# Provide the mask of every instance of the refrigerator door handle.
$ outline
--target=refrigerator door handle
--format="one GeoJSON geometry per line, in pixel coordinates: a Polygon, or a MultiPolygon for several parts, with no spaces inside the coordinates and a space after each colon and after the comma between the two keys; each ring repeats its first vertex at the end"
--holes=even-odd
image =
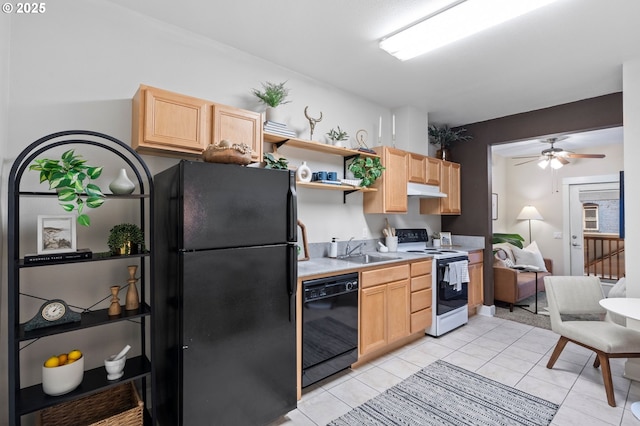
{"type": "Polygon", "coordinates": [[[295,173],[291,171],[289,173],[289,190],[287,196],[287,218],[288,222],[287,231],[287,242],[297,242],[297,201],[295,173]]]}
{"type": "Polygon", "coordinates": [[[289,322],[295,322],[295,310],[296,304],[295,302],[297,290],[297,246],[294,244],[289,244],[287,247],[288,254],[287,259],[288,266],[287,283],[287,292],[289,300],[289,322]]]}

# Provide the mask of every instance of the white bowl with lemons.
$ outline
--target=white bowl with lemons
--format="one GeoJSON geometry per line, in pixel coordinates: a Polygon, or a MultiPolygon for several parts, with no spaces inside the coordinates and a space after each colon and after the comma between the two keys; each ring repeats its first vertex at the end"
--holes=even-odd
{"type": "Polygon", "coordinates": [[[55,396],[62,395],[72,391],[79,386],[83,379],[84,371],[84,357],[79,350],[74,350],[66,354],[51,357],[47,360],[42,368],[42,384],[44,393],[48,395],[55,396]]]}

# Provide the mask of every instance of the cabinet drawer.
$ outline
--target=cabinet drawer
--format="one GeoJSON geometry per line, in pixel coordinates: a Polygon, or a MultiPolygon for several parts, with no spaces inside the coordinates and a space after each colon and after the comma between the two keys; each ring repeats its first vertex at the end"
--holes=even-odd
{"type": "Polygon", "coordinates": [[[432,274],[425,275],[411,278],[411,291],[413,292],[426,289],[431,288],[432,284],[432,274]]]}
{"type": "Polygon", "coordinates": [[[411,293],[411,313],[416,312],[422,310],[431,306],[432,302],[432,289],[423,290],[411,293]]]}
{"type": "Polygon", "coordinates": [[[414,277],[419,275],[430,274],[432,269],[432,263],[431,265],[432,260],[428,260],[424,261],[421,261],[412,263],[411,266],[411,276],[414,277]]]}
{"type": "Polygon", "coordinates": [[[415,333],[420,331],[424,332],[425,329],[431,325],[432,321],[432,308],[428,308],[411,314],[410,327],[411,325],[411,333],[415,333]]]}
{"type": "Polygon", "coordinates": [[[378,269],[362,272],[361,287],[365,288],[385,283],[407,279],[409,278],[409,264],[378,269]]]}
{"type": "Polygon", "coordinates": [[[468,256],[469,264],[480,263],[484,262],[483,261],[483,252],[484,251],[480,250],[479,251],[469,252],[468,256]]]}

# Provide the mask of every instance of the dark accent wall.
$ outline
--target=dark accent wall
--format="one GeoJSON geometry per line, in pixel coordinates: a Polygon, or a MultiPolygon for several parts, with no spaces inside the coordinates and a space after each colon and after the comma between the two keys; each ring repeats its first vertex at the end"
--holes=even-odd
{"type": "Polygon", "coordinates": [[[513,142],[521,140],[623,126],[623,105],[622,92],[611,94],[518,114],[462,126],[468,130],[467,134],[473,136],[472,140],[452,145],[451,152],[453,161],[461,163],[461,202],[462,214],[458,216],[442,216],[442,229],[461,235],[485,236],[484,267],[484,305],[492,305],[494,301],[491,238],[492,229],[491,210],[492,177],[491,172],[491,145],[513,142]]]}

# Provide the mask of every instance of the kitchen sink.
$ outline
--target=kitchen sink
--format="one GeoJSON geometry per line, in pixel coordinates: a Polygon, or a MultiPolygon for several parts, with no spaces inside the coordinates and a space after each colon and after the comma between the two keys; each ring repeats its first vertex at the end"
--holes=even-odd
{"type": "Polygon", "coordinates": [[[367,264],[387,261],[401,259],[401,257],[384,256],[376,255],[364,254],[359,255],[340,256],[337,259],[355,263],[363,264],[367,264]]]}

